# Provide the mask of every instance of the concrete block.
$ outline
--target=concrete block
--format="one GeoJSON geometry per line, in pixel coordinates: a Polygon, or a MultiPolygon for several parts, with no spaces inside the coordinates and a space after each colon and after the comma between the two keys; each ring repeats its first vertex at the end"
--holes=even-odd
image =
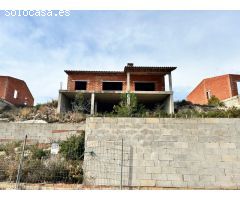
{"type": "Polygon", "coordinates": [[[214,148],[215,149],[220,147],[219,143],[216,143],[212,142],[210,143],[206,143],[205,146],[207,148],[214,148]]]}
{"type": "Polygon", "coordinates": [[[170,167],[170,162],[172,161],[166,161],[154,160],[154,166],[157,166],[161,167],[159,166],[164,167],[170,167]]]}
{"type": "Polygon", "coordinates": [[[106,123],[111,123],[115,124],[118,123],[118,118],[108,117],[104,117],[103,120],[104,125],[106,123]]]}
{"type": "Polygon", "coordinates": [[[199,175],[193,175],[187,174],[189,175],[183,175],[183,180],[187,182],[195,182],[199,181],[199,175]]]}
{"type": "Polygon", "coordinates": [[[137,160],[137,165],[139,166],[150,167],[154,167],[155,165],[154,161],[152,160],[137,160]]]}
{"type": "Polygon", "coordinates": [[[177,168],[171,167],[162,167],[162,171],[161,169],[162,173],[164,173],[169,174],[167,173],[172,174],[178,173],[177,172],[177,168]]]}
{"type": "Polygon", "coordinates": [[[167,174],[167,176],[168,180],[173,181],[183,181],[183,175],[177,174],[167,174]]]}
{"type": "Polygon", "coordinates": [[[172,187],[179,188],[187,188],[188,187],[188,183],[187,182],[179,181],[171,181],[172,183],[172,187]]]}
{"type": "Polygon", "coordinates": [[[232,182],[233,179],[232,176],[216,176],[216,182],[232,182]]]}
{"type": "Polygon", "coordinates": [[[175,149],[176,148],[188,148],[188,143],[186,142],[174,142],[175,149]]]}
{"type": "Polygon", "coordinates": [[[140,180],[152,180],[152,175],[151,174],[143,173],[138,173],[136,176],[137,179],[140,180]]]}
{"type": "Polygon", "coordinates": [[[199,178],[200,181],[203,182],[215,182],[216,180],[214,175],[200,175],[199,178]]]}
{"type": "Polygon", "coordinates": [[[152,187],[156,186],[156,181],[154,180],[149,179],[151,180],[140,180],[140,186],[147,186],[152,187]]]}
{"type": "Polygon", "coordinates": [[[165,174],[152,174],[152,179],[159,181],[167,181],[168,179],[167,175],[165,174]]]}
{"type": "Polygon", "coordinates": [[[230,162],[234,161],[238,159],[238,156],[236,155],[222,155],[222,159],[221,160],[226,162],[230,162]]]}
{"type": "Polygon", "coordinates": [[[172,187],[172,181],[156,181],[156,185],[157,187],[170,188],[172,187]]]}
{"type": "Polygon", "coordinates": [[[220,143],[220,148],[225,148],[232,149],[236,149],[236,147],[235,143],[220,143]]]}
{"type": "Polygon", "coordinates": [[[146,118],[146,123],[149,124],[158,124],[159,123],[159,119],[157,118],[146,118]]]}
{"type": "Polygon", "coordinates": [[[146,167],[146,173],[153,174],[159,174],[163,171],[161,171],[161,167],[146,167]]]}
{"type": "Polygon", "coordinates": [[[164,154],[166,155],[162,154],[164,155],[160,154],[158,157],[158,160],[163,161],[172,161],[173,160],[173,156],[171,155],[164,154]]]}

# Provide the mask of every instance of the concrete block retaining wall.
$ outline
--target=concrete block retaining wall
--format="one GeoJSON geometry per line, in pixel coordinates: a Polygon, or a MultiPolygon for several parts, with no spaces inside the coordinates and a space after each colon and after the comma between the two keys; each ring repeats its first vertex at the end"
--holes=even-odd
{"type": "Polygon", "coordinates": [[[85,145],[86,152],[84,163],[85,179],[85,183],[91,185],[120,185],[122,173],[122,182],[124,186],[146,186],[192,188],[225,188],[240,188],[240,119],[169,119],[147,118],[88,118],[86,122],[85,145]],[[123,153],[121,150],[121,140],[123,137],[123,153]]]}
{"type": "Polygon", "coordinates": [[[4,143],[5,142],[21,140],[23,140],[26,134],[28,135],[28,141],[30,142],[49,143],[54,142],[52,141],[64,140],[71,135],[75,135],[81,133],[82,130],[85,130],[85,123],[71,124],[56,123],[52,124],[42,123],[44,124],[18,123],[0,123],[0,142],[4,143]]]}

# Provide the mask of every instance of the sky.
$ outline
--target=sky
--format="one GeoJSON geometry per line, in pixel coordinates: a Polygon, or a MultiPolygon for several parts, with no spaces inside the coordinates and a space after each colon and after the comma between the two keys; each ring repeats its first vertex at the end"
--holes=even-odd
{"type": "Polygon", "coordinates": [[[137,66],[174,66],[179,67],[172,73],[174,94],[174,100],[180,100],[186,98],[187,94],[204,78],[225,74],[240,74],[240,11],[71,11],[70,16],[62,17],[15,17],[5,16],[0,11],[0,75],[6,75],[25,80],[29,87],[35,99],[35,104],[50,101],[58,98],[58,91],[60,87],[60,82],[63,82],[63,89],[66,88],[67,76],[63,71],[67,69],[78,70],[123,70],[124,66],[130,62],[137,66]]]}

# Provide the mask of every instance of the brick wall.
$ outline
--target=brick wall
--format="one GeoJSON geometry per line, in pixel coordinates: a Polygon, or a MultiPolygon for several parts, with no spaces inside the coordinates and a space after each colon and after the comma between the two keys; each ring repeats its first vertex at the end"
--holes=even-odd
{"type": "Polygon", "coordinates": [[[4,99],[5,98],[5,94],[7,85],[7,78],[3,77],[0,77],[0,98],[4,99]]]}
{"type": "Polygon", "coordinates": [[[215,96],[219,98],[220,100],[224,100],[237,95],[236,90],[237,86],[236,82],[236,78],[240,80],[240,76],[224,75],[222,76],[221,76],[205,79],[187,96],[187,100],[190,101],[195,104],[206,104],[208,103],[207,94],[206,96],[207,91],[211,91],[211,96],[215,96]]]}
{"type": "Polygon", "coordinates": [[[123,182],[124,186],[152,186],[163,187],[219,189],[236,188],[240,188],[240,119],[169,119],[147,118],[88,118],[86,123],[85,148],[87,152],[84,159],[85,183],[91,185],[120,185],[121,157],[122,153],[121,148],[121,139],[123,138],[124,149],[123,154],[123,182]]]}
{"type": "MultiPolygon", "coordinates": [[[[123,83],[123,91],[125,91],[127,86],[126,84],[127,79],[127,75],[124,73],[110,73],[112,74],[106,73],[100,73],[96,74],[90,73],[82,73],[80,74],[72,74],[68,76],[68,85],[67,89],[70,90],[75,90],[75,81],[77,80],[81,80],[88,81],[87,87],[87,91],[91,92],[95,91],[98,92],[102,91],[102,81],[122,81],[123,83]]],[[[135,90],[134,85],[134,81],[144,81],[155,82],[156,86],[156,91],[164,91],[165,89],[164,76],[154,75],[148,76],[150,75],[131,75],[131,80],[130,87],[133,92],[135,90]]]]}
{"type": "Polygon", "coordinates": [[[26,102],[28,106],[33,106],[34,100],[25,82],[21,80],[10,77],[2,77],[1,80],[0,91],[4,91],[5,89],[5,93],[2,92],[0,94],[3,93],[2,98],[11,103],[15,105],[24,105],[25,103],[26,102]],[[18,94],[17,97],[18,98],[14,98],[14,91],[16,90],[18,94]],[[5,84],[2,84],[2,80],[5,80],[5,84]]]}
{"type": "Polygon", "coordinates": [[[195,104],[207,104],[208,102],[205,89],[204,85],[204,81],[203,81],[187,96],[187,100],[195,104]]]}

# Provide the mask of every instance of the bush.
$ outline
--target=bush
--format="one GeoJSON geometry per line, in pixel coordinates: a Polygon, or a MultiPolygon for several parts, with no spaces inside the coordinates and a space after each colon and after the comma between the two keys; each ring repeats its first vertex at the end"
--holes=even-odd
{"type": "Polygon", "coordinates": [[[21,142],[19,141],[17,142],[12,142],[4,144],[0,144],[0,151],[5,151],[6,155],[9,155],[7,156],[15,154],[16,147],[17,149],[21,148],[21,142]]]}
{"type": "Polygon", "coordinates": [[[46,168],[45,175],[45,179],[47,182],[51,182],[55,183],[60,182],[69,182],[69,170],[67,168],[67,163],[66,163],[63,161],[58,159],[56,160],[49,160],[51,161],[47,163],[45,167],[46,168]]]}
{"type": "MultiPolygon", "coordinates": [[[[83,162],[84,142],[84,133],[79,136],[71,136],[68,140],[61,142],[60,149],[61,153],[51,157],[48,149],[49,145],[44,145],[45,147],[41,145],[37,144],[31,145],[27,145],[25,149],[25,154],[23,162],[21,174],[21,178],[20,182],[31,183],[42,183],[44,182],[55,183],[59,182],[64,183],[82,183],[83,179],[83,171],[82,166],[83,162]]],[[[0,145],[0,150],[6,152],[5,154],[1,154],[0,159],[0,181],[16,181],[19,163],[19,161],[21,154],[21,143],[8,143],[4,145],[0,145]]]]}
{"type": "Polygon", "coordinates": [[[40,160],[48,155],[49,155],[50,152],[49,151],[45,151],[42,149],[35,146],[34,147],[33,146],[31,150],[32,154],[32,159],[36,159],[34,160],[39,159],[40,160]]]}
{"type": "Polygon", "coordinates": [[[85,138],[83,132],[81,135],[77,136],[74,135],[69,138],[65,141],[62,141],[60,144],[60,153],[68,160],[81,160],[83,159],[84,147],[84,142],[85,138]]]}
{"type": "Polygon", "coordinates": [[[139,116],[145,115],[147,110],[145,109],[144,105],[140,104],[138,104],[136,94],[130,93],[124,93],[126,94],[121,94],[121,100],[119,104],[118,105],[114,105],[112,114],[122,117],[139,116]],[[128,96],[130,99],[129,105],[128,102],[128,96]]]}
{"type": "Polygon", "coordinates": [[[169,117],[169,113],[168,115],[163,109],[162,106],[158,105],[157,105],[154,110],[153,113],[153,117],[163,117],[164,118],[169,117]]]}
{"type": "Polygon", "coordinates": [[[208,105],[213,106],[222,106],[220,107],[224,106],[224,103],[220,101],[217,97],[213,95],[208,101],[208,105]]]}
{"type": "Polygon", "coordinates": [[[25,107],[19,110],[19,116],[24,119],[28,119],[31,113],[32,113],[32,109],[27,107],[25,107]]]}

